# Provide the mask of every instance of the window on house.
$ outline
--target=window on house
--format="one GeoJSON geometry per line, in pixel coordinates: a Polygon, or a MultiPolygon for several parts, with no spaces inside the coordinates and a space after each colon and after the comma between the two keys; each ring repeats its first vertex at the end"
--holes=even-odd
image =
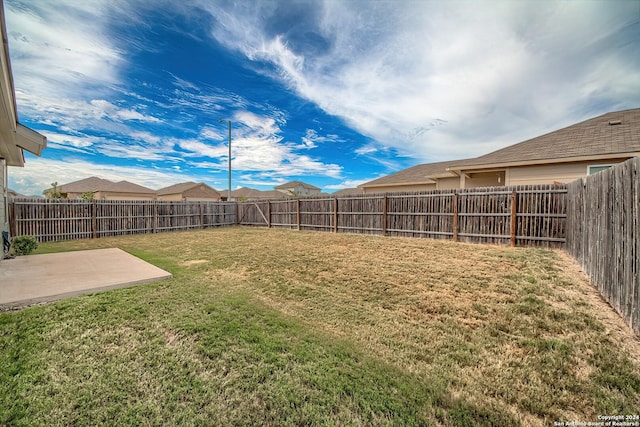
{"type": "Polygon", "coordinates": [[[611,168],[614,165],[610,164],[606,164],[604,165],[589,165],[588,168],[588,175],[592,175],[601,171],[611,168]]]}

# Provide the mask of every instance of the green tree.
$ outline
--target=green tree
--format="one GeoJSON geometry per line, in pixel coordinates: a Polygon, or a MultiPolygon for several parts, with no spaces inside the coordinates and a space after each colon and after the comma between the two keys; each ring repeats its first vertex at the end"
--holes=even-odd
{"type": "Polygon", "coordinates": [[[62,196],[58,188],[58,184],[57,182],[53,182],[52,184],[51,182],[51,188],[44,191],[45,197],[49,199],[57,199],[62,198],[62,196]]]}
{"type": "Polygon", "coordinates": [[[94,200],[94,192],[90,191],[89,191],[82,193],[80,196],[81,199],[86,200],[94,200]]]}

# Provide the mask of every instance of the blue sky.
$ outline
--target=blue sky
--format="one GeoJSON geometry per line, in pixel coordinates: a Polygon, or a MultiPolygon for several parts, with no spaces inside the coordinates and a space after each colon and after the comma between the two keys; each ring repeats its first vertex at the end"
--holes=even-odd
{"type": "Polygon", "coordinates": [[[325,0],[288,1],[140,0],[4,0],[19,120],[48,137],[48,147],[40,158],[27,154],[25,168],[9,168],[9,187],[23,194],[39,194],[55,181],[61,184],[92,176],[113,180],[127,180],[155,189],[186,181],[204,182],[220,190],[227,188],[227,126],[218,119],[232,120],[233,188],[247,186],[265,190],[297,178],[330,192],[354,186],[416,164],[477,156],[609,111],[640,107],[640,1],[405,1],[325,0]]]}

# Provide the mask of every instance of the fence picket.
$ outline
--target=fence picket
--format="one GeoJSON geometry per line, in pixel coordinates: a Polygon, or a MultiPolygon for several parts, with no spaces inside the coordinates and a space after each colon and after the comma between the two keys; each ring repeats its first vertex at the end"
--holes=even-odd
{"type": "Polygon", "coordinates": [[[639,181],[640,158],[634,158],[609,169],[572,183],[568,184],[567,221],[567,250],[572,257],[577,260],[601,294],[631,327],[640,336],[640,278],[639,274],[640,238],[640,187],[639,181]]]}

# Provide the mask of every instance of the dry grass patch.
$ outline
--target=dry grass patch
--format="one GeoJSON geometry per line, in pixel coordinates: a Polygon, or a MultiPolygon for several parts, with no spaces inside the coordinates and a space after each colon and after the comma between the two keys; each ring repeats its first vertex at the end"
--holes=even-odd
{"type": "MultiPolygon", "coordinates": [[[[243,228],[231,228],[195,232],[137,236],[47,245],[42,250],[119,246],[174,273],[170,281],[55,304],[29,312],[4,314],[8,328],[25,315],[37,317],[58,313],[41,335],[54,342],[53,353],[80,346],[80,354],[94,355],[93,366],[114,369],[110,364],[127,360],[134,371],[123,378],[146,385],[137,399],[153,420],[168,415],[152,405],[173,407],[170,420],[217,420],[221,424],[426,424],[547,425],[564,420],[596,421],[597,414],[634,413],[640,405],[640,342],[588,283],[579,269],[563,252],[455,243],[444,241],[243,228]],[[179,396],[182,389],[192,390],[186,403],[179,396]],[[157,374],[142,374],[151,366],[159,370],[157,374]],[[69,337],[59,336],[63,324],[69,337]]],[[[92,368],[76,359],[77,369],[54,380],[58,389],[71,388],[92,368]]],[[[117,399],[113,405],[107,392],[94,383],[93,390],[106,399],[104,412],[125,408],[135,422],[139,414],[117,399]]]]}

